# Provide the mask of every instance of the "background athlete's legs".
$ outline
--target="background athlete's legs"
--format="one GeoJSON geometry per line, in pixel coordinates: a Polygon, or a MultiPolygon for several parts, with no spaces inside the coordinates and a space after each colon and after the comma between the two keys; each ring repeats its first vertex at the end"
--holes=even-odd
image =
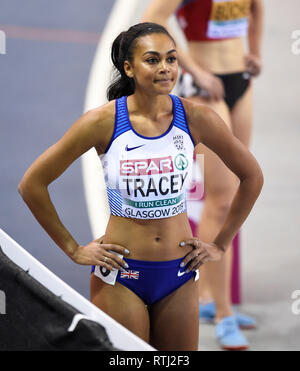
{"type": "Polygon", "coordinates": [[[253,99],[253,89],[251,83],[247,90],[244,94],[236,103],[231,112],[231,116],[232,128],[233,133],[245,146],[249,147],[250,143],[252,127],[252,121],[253,99]]]}
{"type": "Polygon", "coordinates": [[[191,278],[189,281],[169,295],[153,305],[149,309],[151,321],[151,330],[150,344],[157,349],[163,351],[194,351],[198,350],[199,325],[198,324],[198,306],[197,283],[191,278]]]}
{"type": "Polygon", "coordinates": [[[129,289],[117,282],[114,286],[105,283],[93,274],[91,276],[90,282],[91,302],[105,312],[114,319],[132,332],[143,340],[149,343],[149,334],[150,330],[149,319],[149,314],[147,308],[142,300],[129,289]]]}
{"type": "MultiPolygon", "coordinates": [[[[212,242],[222,226],[237,188],[237,178],[224,164],[216,154],[203,145],[196,146],[196,153],[204,153],[204,185],[205,197],[203,210],[200,222],[197,229],[197,236],[205,242],[212,242]]],[[[232,246],[229,246],[228,250],[221,261],[207,263],[200,269],[199,290],[199,295],[202,300],[207,301],[215,300],[216,304],[216,315],[217,319],[232,315],[231,306],[231,278],[232,246]]],[[[195,96],[192,100],[196,100],[200,103],[207,104],[219,114],[231,130],[231,122],[230,113],[227,106],[224,101],[205,101],[195,96]]]]}

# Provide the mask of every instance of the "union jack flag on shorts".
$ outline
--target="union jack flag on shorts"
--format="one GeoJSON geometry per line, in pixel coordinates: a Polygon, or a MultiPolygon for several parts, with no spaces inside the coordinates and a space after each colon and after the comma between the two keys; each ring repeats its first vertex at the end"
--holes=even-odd
{"type": "Polygon", "coordinates": [[[121,275],[120,278],[135,279],[139,279],[139,271],[129,270],[127,271],[121,271],[121,275]]]}

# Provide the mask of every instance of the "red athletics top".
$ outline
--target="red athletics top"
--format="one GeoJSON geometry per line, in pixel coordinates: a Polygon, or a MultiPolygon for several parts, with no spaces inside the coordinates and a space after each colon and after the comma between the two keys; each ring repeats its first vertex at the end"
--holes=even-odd
{"type": "Polygon", "coordinates": [[[247,35],[248,31],[249,18],[251,5],[251,0],[183,0],[176,12],[177,20],[185,35],[188,41],[206,41],[221,40],[240,37],[247,35]]]}

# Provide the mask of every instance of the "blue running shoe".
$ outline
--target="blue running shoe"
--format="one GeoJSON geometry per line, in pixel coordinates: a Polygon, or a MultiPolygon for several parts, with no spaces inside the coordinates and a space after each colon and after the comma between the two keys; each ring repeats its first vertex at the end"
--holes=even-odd
{"type": "Polygon", "coordinates": [[[203,304],[199,304],[199,316],[200,322],[206,322],[213,323],[215,318],[216,310],[215,303],[213,302],[209,302],[211,303],[203,304]]]}
{"type": "Polygon", "coordinates": [[[216,326],[215,332],[218,340],[223,350],[235,350],[235,351],[248,349],[248,342],[242,334],[239,328],[236,320],[234,316],[230,316],[222,319],[216,326]]]}
{"type": "MultiPolygon", "coordinates": [[[[211,323],[213,324],[216,313],[216,307],[214,302],[210,302],[212,303],[204,304],[199,304],[199,316],[200,322],[211,323]]],[[[234,311],[234,315],[236,319],[238,326],[242,329],[252,329],[256,328],[256,321],[252,318],[246,315],[234,311]]]]}
{"type": "Polygon", "coordinates": [[[256,322],[253,318],[238,312],[234,312],[234,315],[240,328],[245,330],[250,329],[255,329],[256,327],[256,322]]]}

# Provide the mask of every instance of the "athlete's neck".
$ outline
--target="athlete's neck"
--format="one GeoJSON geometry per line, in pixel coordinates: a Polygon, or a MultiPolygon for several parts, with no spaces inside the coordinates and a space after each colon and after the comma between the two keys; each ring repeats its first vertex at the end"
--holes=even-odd
{"type": "Polygon", "coordinates": [[[145,93],[136,92],[129,97],[127,102],[128,104],[128,110],[139,114],[147,117],[154,121],[156,121],[163,114],[168,113],[172,111],[172,102],[171,98],[167,95],[159,95],[151,96],[145,93]]]}

